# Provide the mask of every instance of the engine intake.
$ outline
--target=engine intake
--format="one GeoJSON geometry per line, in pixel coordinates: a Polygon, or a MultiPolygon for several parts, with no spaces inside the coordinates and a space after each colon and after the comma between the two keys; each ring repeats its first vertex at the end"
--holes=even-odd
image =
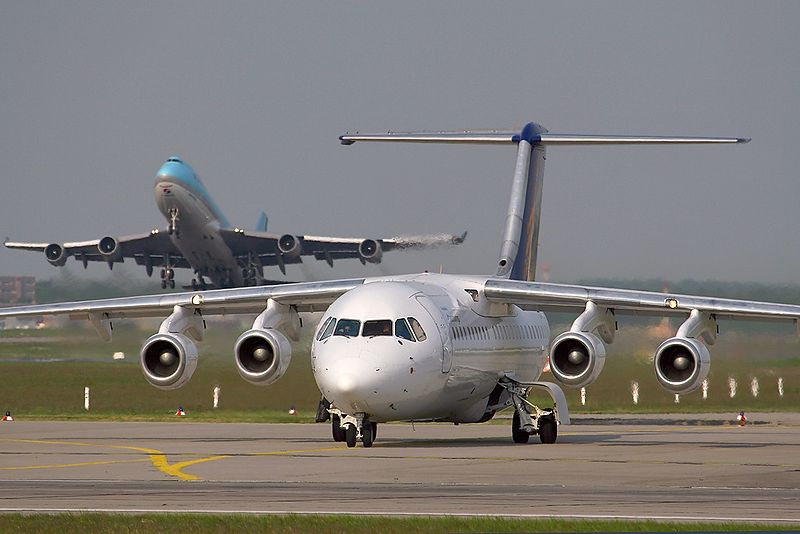
{"type": "Polygon", "coordinates": [[[657,379],[661,386],[671,392],[678,394],[686,394],[698,388],[709,373],[710,367],[710,354],[708,348],[695,338],[674,337],[666,340],[656,350],[654,358],[654,365],[657,379]]]}
{"type": "Polygon", "coordinates": [[[140,361],[145,377],[150,384],[159,389],[169,390],[178,388],[185,384],[192,376],[197,366],[198,352],[195,343],[183,334],[173,333],[160,333],[152,336],[145,341],[140,353],[140,361]]]}
{"type": "Polygon", "coordinates": [[[302,246],[299,239],[295,236],[290,234],[283,234],[278,241],[278,249],[283,255],[293,259],[298,258],[302,252],[302,246]]]}
{"type": "Polygon", "coordinates": [[[106,236],[99,240],[97,247],[99,252],[106,261],[113,261],[119,259],[121,256],[121,248],[117,239],[111,236],[106,236]]]}
{"type": "Polygon", "coordinates": [[[54,266],[61,266],[65,265],[68,256],[63,246],[56,243],[54,243],[47,246],[44,251],[47,259],[50,264],[54,266]]]}
{"type": "Polygon", "coordinates": [[[270,385],[283,376],[291,361],[292,349],[289,341],[286,336],[276,329],[252,329],[243,333],[236,341],[234,351],[237,369],[242,378],[251,383],[259,385],[270,385]]]}
{"type": "Polygon", "coordinates": [[[364,239],[359,245],[358,251],[360,258],[364,261],[377,264],[381,262],[382,256],[382,248],[381,243],[373,239],[364,239]]]}
{"type": "Polygon", "coordinates": [[[563,384],[576,388],[585,387],[596,380],[603,368],[606,354],[605,347],[599,337],[592,333],[568,331],[561,334],[555,338],[551,346],[550,355],[550,368],[555,378],[563,384]]]}

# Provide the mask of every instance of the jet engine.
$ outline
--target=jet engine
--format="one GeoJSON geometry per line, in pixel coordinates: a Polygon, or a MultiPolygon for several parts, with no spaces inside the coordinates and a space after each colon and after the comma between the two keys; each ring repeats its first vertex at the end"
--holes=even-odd
{"type": "Polygon", "coordinates": [[[147,339],[140,352],[140,360],[143,372],[149,383],[157,388],[167,390],[179,388],[191,378],[197,366],[198,352],[195,343],[183,334],[175,333],[158,333],[147,339]]]}
{"type": "Polygon", "coordinates": [[[359,245],[358,251],[360,258],[364,261],[371,263],[380,263],[382,258],[382,248],[380,242],[373,239],[364,239],[359,245]]]}
{"type": "Polygon", "coordinates": [[[121,248],[117,239],[111,236],[106,236],[99,240],[97,247],[99,252],[106,261],[113,262],[121,257],[121,248]]]}
{"type": "Polygon", "coordinates": [[[606,353],[604,344],[599,337],[592,333],[569,331],[561,334],[555,338],[551,346],[550,355],[550,367],[553,374],[558,381],[568,386],[579,388],[589,385],[597,379],[604,366],[606,353]]]}
{"type": "Polygon", "coordinates": [[[710,368],[710,354],[708,348],[697,339],[681,337],[673,337],[663,342],[655,352],[654,365],[657,379],[661,386],[673,393],[680,394],[688,393],[696,389],[708,375],[710,368]]]}
{"type": "Polygon", "coordinates": [[[294,259],[298,258],[301,254],[302,250],[302,246],[299,239],[295,236],[290,234],[283,234],[278,241],[278,250],[285,256],[294,259]]]}
{"type": "Polygon", "coordinates": [[[54,243],[47,246],[44,251],[47,259],[50,264],[54,266],[61,266],[65,265],[68,256],[63,246],[56,243],[54,243]]]}
{"type": "Polygon", "coordinates": [[[245,332],[236,340],[234,352],[238,372],[246,381],[258,385],[269,385],[281,378],[290,364],[292,352],[290,342],[284,334],[274,329],[252,329],[245,332]]]}

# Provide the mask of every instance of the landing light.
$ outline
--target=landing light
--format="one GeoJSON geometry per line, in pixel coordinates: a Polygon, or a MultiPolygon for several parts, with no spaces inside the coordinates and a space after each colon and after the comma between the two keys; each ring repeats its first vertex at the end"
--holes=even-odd
{"type": "Polygon", "coordinates": [[[673,309],[679,308],[678,307],[679,303],[677,299],[671,298],[669,298],[665,300],[665,304],[668,308],[673,309]]]}

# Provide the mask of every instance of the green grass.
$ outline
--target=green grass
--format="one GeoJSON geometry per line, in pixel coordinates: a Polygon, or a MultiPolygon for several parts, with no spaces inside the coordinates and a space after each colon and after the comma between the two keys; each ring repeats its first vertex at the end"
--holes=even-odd
{"type": "Polygon", "coordinates": [[[347,515],[248,515],[226,514],[213,515],[191,514],[130,514],[71,513],[34,515],[12,514],[0,515],[0,531],[7,533],[35,532],[39,533],[88,532],[121,533],[129,534],[154,532],[165,533],[218,533],[237,532],[292,533],[314,532],[319,533],[380,533],[393,534],[452,532],[667,532],[700,531],[787,530],[796,530],[797,526],[783,525],[719,523],[673,523],[650,521],[618,521],[542,519],[516,519],[496,517],[415,517],[411,518],[347,515]]]}
{"type": "MultiPolygon", "coordinates": [[[[91,329],[81,327],[38,331],[8,331],[0,333],[0,413],[10,410],[18,418],[61,418],[151,420],[172,420],[177,406],[184,406],[192,420],[219,421],[310,421],[316,409],[319,393],[311,373],[307,338],[297,345],[287,374],[275,384],[265,387],[249,384],[240,378],[233,362],[232,347],[236,338],[246,327],[239,323],[211,323],[206,340],[199,345],[201,352],[197,370],[188,384],[178,390],[164,391],[153,388],[144,379],[138,364],[138,351],[143,340],[158,328],[156,322],[142,326],[129,323],[116,325],[114,342],[109,344],[99,340],[91,329]],[[220,410],[212,409],[212,392],[215,386],[221,387],[220,410]],[[84,386],[91,388],[91,410],[87,413],[83,408],[84,386]],[[126,352],[126,360],[114,361],[110,356],[116,351],[126,352]],[[301,413],[298,417],[288,416],[288,409],[293,406],[301,413]]],[[[581,406],[578,390],[565,389],[571,411],[575,413],[616,412],[684,412],[795,411],[800,409],[800,367],[797,363],[800,348],[793,336],[754,335],[734,332],[722,337],[712,349],[711,386],[708,400],[703,400],[699,391],[681,397],[681,404],[674,404],[674,396],[658,386],[649,358],[660,340],[645,327],[624,329],[609,350],[604,369],[598,381],[587,387],[587,405],[581,406]],[[727,381],[730,376],[738,381],[737,397],[729,399],[727,381]],[[640,403],[633,405],[630,391],[633,380],[639,383],[640,403]],[[760,380],[760,394],[756,399],[749,393],[752,376],[760,380]],[[784,379],[784,398],[777,394],[777,377],[784,379]]],[[[535,397],[535,402],[547,407],[550,399],[535,397]]]]}

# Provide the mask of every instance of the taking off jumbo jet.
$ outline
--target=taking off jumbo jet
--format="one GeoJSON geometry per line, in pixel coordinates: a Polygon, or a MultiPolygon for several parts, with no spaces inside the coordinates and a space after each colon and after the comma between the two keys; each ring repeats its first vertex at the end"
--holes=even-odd
{"type": "Polygon", "coordinates": [[[60,244],[5,241],[6,248],[44,252],[48,262],[55,266],[64,266],[70,255],[87,267],[89,262],[106,262],[110,268],[128,258],[145,267],[150,277],[156,268],[160,268],[161,288],[175,288],[175,269],[192,269],[195,275],[187,289],[199,289],[247,286],[286,282],[265,279],[263,267],[276,265],[285,276],[287,264],[301,263],[304,256],[313,256],[315,260],[325,260],[332,268],[334,260],[355,258],[364,263],[381,263],[383,252],[400,249],[462,244],[466,235],[437,235],[383,238],[348,238],[268,233],[266,215],[261,213],[255,232],[232,226],[191,167],[178,157],[170,157],[157,172],[154,187],[156,205],[169,224],[165,230],[154,229],[146,233],[121,237],[107,236],[97,239],[60,244]]]}
{"type": "Polygon", "coordinates": [[[662,388],[681,395],[697,389],[710,371],[710,346],[716,341],[718,320],[743,319],[798,322],[800,306],[699,296],[534,282],[545,154],[547,146],[711,143],[722,144],[747,142],[740,138],[652,137],[555,134],[532,122],[518,132],[490,132],[361,134],[341,136],[343,144],[366,141],[472,143],[516,146],[516,164],[496,271],[489,275],[417,274],[134,297],[28,306],[0,310],[0,317],[57,314],[90,320],[101,336],[110,340],[113,319],[166,316],[158,332],[144,342],[139,356],[145,379],[158,388],[173,389],[188,382],[198,363],[197,341],[201,340],[208,316],[224,313],[258,314],[251,328],[239,336],[233,348],[234,361],[241,376],[250,383],[268,385],[279,379],[290,365],[292,346],[302,326],[299,312],[323,312],[310,350],[313,374],[323,397],[317,419],[331,421],[332,438],[354,448],[359,440],[366,447],[372,447],[380,423],[390,421],[428,421],[475,423],[487,421],[503,408],[514,407],[511,435],[515,443],[525,443],[535,434],[544,443],[556,442],[559,424],[570,421],[562,386],[578,388],[591,384],[602,372],[608,345],[613,342],[619,319],[636,314],[673,316],[683,319],[676,333],[654,348],[654,373],[662,388]],[[569,329],[551,337],[546,311],[573,312],[577,316],[569,329]],[[534,387],[548,392],[554,405],[539,408],[526,399],[534,387]],[[557,384],[538,380],[548,360],[557,384]]]}

